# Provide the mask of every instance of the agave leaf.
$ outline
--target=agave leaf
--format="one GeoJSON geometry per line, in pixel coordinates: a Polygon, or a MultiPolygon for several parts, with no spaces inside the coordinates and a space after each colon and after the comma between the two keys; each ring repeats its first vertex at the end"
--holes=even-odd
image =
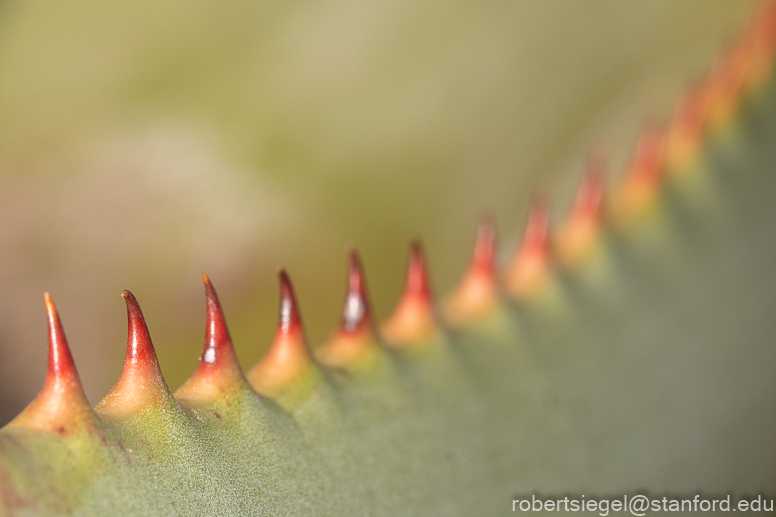
{"type": "Polygon", "coordinates": [[[677,163],[668,138],[668,162],[650,160],[654,142],[646,131],[630,173],[609,193],[599,155],[592,155],[571,207],[549,230],[550,213],[541,199],[534,204],[519,252],[505,269],[498,267],[495,228],[489,217],[479,227],[472,260],[459,285],[435,305],[421,248],[413,245],[405,292],[391,320],[378,327],[359,257],[351,250],[348,285],[339,330],[322,347],[308,348],[287,273],[281,270],[281,310],[268,368],[289,372],[268,385],[259,365],[243,376],[214,288],[205,276],[208,308],[205,346],[196,371],[173,396],[162,375],[145,321],[134,296],[125,290],[129,323],[126,359],[118,383],[93,410],[85,399],[54,304],[47,295],[50,361],[45,386],[33,403],[0,433],[0,510],[10,515],[71,514],[399,515],[495,515],[512,513],[512,499],[534,493],[610,495],[646,490],[652,493],[763,493],[775,486],[774,350],[771,343],[775,280],[768,272],[776,253],[771,235],[774,222],[773,145],[776,134],[776,80],[746,85],[734,111],[728,114],[716,68],[711,75],[702,145],[690,160],[677,163]]]}

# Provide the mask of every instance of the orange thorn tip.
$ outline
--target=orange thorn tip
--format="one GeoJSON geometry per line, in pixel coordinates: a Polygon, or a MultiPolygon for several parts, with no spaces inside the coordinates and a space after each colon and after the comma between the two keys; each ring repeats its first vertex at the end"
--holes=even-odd
{"type": "Polygon", "coordinates": [[[204,369],[230,370],[239,369],[239,364],[237,360],[232,341],[218,296],[209,278],[203,273],[206,297],[206,329],[203,353],[200,359],[200,367],[204,369]]]}
{"type": "Polygon", "coordinates": [[[549,276],[550,260],[550,220],[549,205],[544,197],[536,197],[533,202],[529,213],[522,242],[505,272],[504,278],[506,291],[514,298],[518,300],[526,300],[532,297],[545,286],[549,276]]]}
{"type": "Polygon", "coordinates": [[[163,377],[149,332],[141,309],[134,295],[130,291],[124,290],[122,296],[126,302],[128,318],[128,335],[127,348],[123,370],[116,384],[95,408],[99,414],[109,417],[120,417],[136,415],[146,408],[174,401],[163,377]]]}
{"type": "Polygon", "coordinates": [[[410,252],[405,285],[404,295],[430,302],[431,296],[431,290],[429,278],[423,246],[419,240],[413,240],[410,244],[410,252]]]}
{"type": "Polygon", "coordinates": [[[194,373],[175,393],[176,398],[189,400],[189,402],[210,403],[237,387],[243,385],[245,379],[238,361],[222,308],[214,286],[206,274],[202,272],[206,298],[206,325],[203,351],[196,369],[194,373]]]}
{"type": "Polygon", "coordinates": [[[152,370],[158,368],[158,362],[150,335],[141,309],[134,295],[129,290],[123,290],[122,295],[126,302],[128,317],[128,340],[125,361],[125,365],[138,365],[152,370]]]}
{"type": "Polygon", "coordinates": [[[766,2],[755,14],[744,37],[748,42],[748,65],[745,79],[746,87],[751,90],[759,88],[768,76],[773,66],[774,53],[776,49],[776,2],[766,2]]]}
{"type": "Polygon", "coordinates": [[[612,209],[614,222],[621,227],[627,226],[644,213],[657,196],[663,170],[665,141],[664,132],[654,126],[648,126],[642,132],[639,138],[632,164],[613,196],[612,209]]]}
{"type": "Polygon", "coordinates": [[[467,321],[484,317],[491,313],[497,305],[497,294],[495,274],[496,232],[492,216],[485,215],[478,226],[472,258],[468,268],[458,286],[445,303],[445,315],[450,324],[454,326],[459,326],[467,321]]]}
{"type": "Polygon", "coordinates": [[[601,218],[605,172],[607,168],[606,160],[601,156],[596,155],[589,159],[585,175],[578,189],[573,210],[572,217],[583,217],[597,220],[601,218]]]}
{"type": "Polygon", "coordinates": [[[60,378],[66,377],[78,379],[74,363],[56,307],[49,293],[45,291],[44,296],[44,302],[46,307],[48,323],[49,351],[48,366],[47,377],[52,376],[60,378]]]}
{"type": "Polygon", "coordinates": [[[354,248],[349,248],[349,257],[348,288],[338,332],[330,341],[316,351],[317,357],[324,365],[334,367],[342,367],[362,360],[377,350],[374,332],[374,328],[362,265],[358,254],[354,248]]]}
{"type": "Polygon", "coordinates": [[[303,332],[301,319],[294,291],[288,275],[284,268],[280,268],[278,271],[280,290],[280,301],[278,327],[277,332],[283,335],[300,334],[303,332]]]}
{"type": "Polygon", "coordinates": [[[280,293],[278,323],[273,342],[265,356],[248,372],[248,379],[251,384],[258,392],[268,396],[274,396],[290,388],[303,385],[303,379],[313,365],[311,353],[305,336],[297,301],[289,278],[286,271],[281,268],[278,272],[280,293]]]}
{"type": "Polygon", "coordinates": [[[556,246],[559,260],[569,268],[576,268],[590,254],[599,237],[603,207],[604,173],[606,166],[603,157],[596,155],[589,160],[586,173],[578,189],[574,205],[570,214],[558,235],[556,246]]]}
{"type": "Polygon", "coordinates": [[[708,107],[708,96],[705,88],[698,83],[687,88],[681,98],[676,108],[666,136],[665,162],[669,171],[680,172],[690,169],[698,158],[703,139],[708,107]]]}
{"type": "Polygon", "coordinates": [[[493,277],[495,270],[496,232],[493,216],[489,213],[483,215],[478,226],[470,270],[476,270],[480,275],[493,277]]]}
{"type": "Polygon", "coordinates": [[[44,297],[48,322],[48,365],[43,387],[33,400],[7,427],[20,427],[65,435],[86,421],[93,421],[95,416],[84,393],[67,341],[57,310],[49,293],[45,292],[44,297]]]}
{"type": "Polygon", "coordinates": [[[425,257],[421,243],[416,240],[411,242],[404,292],[394,312],[384,324],[381,329],[381,335],[390,346],[399,347],[431,341],[438,330],[433,309],[431,291],[425,257]]]}
{"type": "Polygon", "coordinates": [[[745,46],[737,45],[725,49],[717,58],[708,76],[705,86],[708,102],[707,123],[713,129],[719,128],[731,120],[742,96],[748,63],[748,58],[745,46]]]}
{"type": "Polygon", "coordinates": [[[547,199],[543,196],[537,196],[534,200],[530,209],[523,240],[523,245],[529,249],[548,253],[550,246],[549,236],[550,226],[550,208],[547,199]]]}
{"type": "Polygon", "coordinates": [[[657,124],[648,124],[642,130],[639,136],[632,165],[631,164],[630,174],[636,177],[642,178],[647,181],[654,182],[658,181],[661,175],[664,155],[665,134],[665,130],[657,124]]]}
{"type": "Polygon", "coordinates": [[[357,252],[353,247],[349,251],[348,290],[341,320],[340,327],[340,332],[344,334],[353,334],[370,331],[373,325],[363,269],[357,252]]]}

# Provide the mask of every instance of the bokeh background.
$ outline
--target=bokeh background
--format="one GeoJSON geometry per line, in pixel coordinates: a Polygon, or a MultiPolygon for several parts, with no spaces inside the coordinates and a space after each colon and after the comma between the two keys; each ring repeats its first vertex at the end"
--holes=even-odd
{"type": "Polygon", "coordinates": [[[312,344],[321,343],[335,327],[344,295],[345,245],[355,244],[362,253],[377,315],[385,318],[400,294],[408,240],[420,236],[426,245],[437,292],[452,288],[466,263],[477,218],[484,209],[493,213],[502,233],[503,255],[518,238],[529,199],[537,189],[551,194],[557,215],[564,214],[586,153],[593,146],[605,145],[612,157],[611,182],[622,172],[641,123],[666,120],[683,86],[708,67],[719,48],[741,28],[755,2],[722,0],[577,0],[481,1],[384,0],[282,1],[3,0],[0,9],[0,425],[29,403],[43,382],[46,358],[46,331],[42,292],[50,291],[58,305],[89,399],[96,403],[119,377],[127,333],[121,289],[131,289],[143,305],[168,384],[176,388],[196,366],[204,330],[204,305],[200,271],[208,272],[219,291],[244,368],[250,367],[268,346],[274,332],[277,298],[275,267],[287,266],[295,285],[312,344]]]}

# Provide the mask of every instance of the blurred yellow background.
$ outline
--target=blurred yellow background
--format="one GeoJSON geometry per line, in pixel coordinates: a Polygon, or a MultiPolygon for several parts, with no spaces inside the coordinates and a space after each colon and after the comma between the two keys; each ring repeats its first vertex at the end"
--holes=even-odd
{"type": "Polygon", "coordinates": [[[277,293],[275,267],[286,266],[295,285],[312,344],[320,343],[336,325],[344,293],[345,245],[352,242],[361,251],[378,317],[386,317],[400,294],[408,240],[420,236],[426,245],[436,292],[449,291],[466,263],[478,214],[489,209],[501,226],[504,255],[519,235],[528,200],[536,189],[551,192],[557,215],[563,214],[587,149],[601,143],[611,150],[614,179],[628,157],[640,125],[646,120],[665,120],[685,83],[706,69],[722,44],[740,29],[755,2],[720,0],[592,0],[443,2],[413,1],[254,2],[43,0],[5,0],[0,9],[0,424],[16,414],[39,390],[45,369],[46,339],[42,291],[50,291],[58,305],[88,396],[96,403],[119,376],[127,331],[121,289],[132,289],[143,306],[168,383],[176,388],[195,367],[204,334],[204,298],[199,272],[208,272],[220,294],[244,368],[250,366],[268,346],[274,331],[277,293]]]}

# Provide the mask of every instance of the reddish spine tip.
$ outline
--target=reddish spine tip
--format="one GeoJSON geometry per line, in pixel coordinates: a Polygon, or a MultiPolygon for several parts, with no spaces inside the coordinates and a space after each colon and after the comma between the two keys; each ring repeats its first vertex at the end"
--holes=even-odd
{"type": "Polygon", "coordinates": [[[444,312],[448,323],[454,327],[459,327],[467,321],[482,318],[494,313],[497,304],[496,267],[495,263],[496,247],[496,231],[492,216],[488,215],[483,216],[477,230],[473,254],[468,268],[457,288],[444,303],[444,312]]]}
{"type": "Polygon", "coordinates": [[[22,427],[57,433],[61,436],[69,433],[72,428],[89,421],[93,421],[94,415],[83,390],[64,332],[58,313],[49,293],[43,293],[48,319],[48,367],[43,387],[36,397],[8,426],[13,427],[22,427]]]}
{"type": "Polygon", "coordinates": [[[548,201],[542,196],[537,196],[532,203],[527,220],[522,243],[511,262],[506,269],[504,277],[506,290],[516,299],[521,300],[529,298],[543,286],[549,273],[550,239],[550,213],[548,201]]]}
{"type": "Polygon", "coordinates": [[[639,137],[633,162],[631,172],[634,176],[651,182],[655,182],[659,179],[662,169],[664,154],[665,132],[662,128],[655,124],[649,124],[642,131],[639,137]]]}
{"type": "Polygon", "coordinates": [[[322,364],[332,367],[348,367],[365,368],[369,365],[375,365],[377,346],[374,337],[374,328],[362,265],[355,249],[350,248],[349,255],[348,287],[341,320],[338,331],[332,339],[316,350],[316,356],[322,364]]]}
{"type": "Polygon", "coordinates": [[[544,254],[548,254],[550,247],[550,212],[548,200],[543,196],[536,196],[532,202],[527,221],[523,239],[523,247],[544,254]]]}
{"type": "MultiPolygon", "coordinates": [[[[78,378],[74,363],[56,307],[49,293],[47,291],[44,295],[48,321],[49,352],[47,377],[71,377],[77,380],[78,378]]],[[[80,388],[80,379],[78,383],[80,388]]]]}
{"type": "Polygon", "coordinates": [[[707,122],[712,129],[720,126],[730,120],[734,114],[737,106],[741,99],[745,84],[750,57],[748,50],[747,39],[742,39],[736,44],[728,46],[718,56],[706,80],[706,90],[709,106],[707,122]]]}
{"type": "Polygon", "coordinates": [[[126,302],[128,318],[128,338],[125,362],[120,378],[111,390],[95,408],[102,415],[109,418],[123,418],[129,416],[135,416],[146,408],[169,402],[172,398],[168,388],[164,380],[143,314],[137,301],[131,292],[124,290],[122,296],[126,302]]]}
{"type": "Polygon", "coordinates": [[[395,310],[382,326],[381,331],[382,336],[388,345],[396,347],[406,346],[415,343],[431,341],[437,329],[434,311],[431,300],[432,296],[425,258],[421,243],[416,240],[411,242],[404,292],[395,310]]]}
{"type": "Polygon", "coordinates": [[[754,69],[750,72],[750,81],[754,82],[756,87],[766,73],[772,64],[774,51],[776,51],[776,2],[767,2],[754,17],[750,31],[752,35],[754,49],[753,52],[754,69]]]}
{"type": "Polygon", "coordinates": [[[589,159],[585,175],[578,189],[572,214],[572,217],[580,217],[590,218],[596,221],[600,218],[602,211],[605,172],[607,167],[605,158],[599,156],[594,156],[589,159]]]}
{"type": "Polygon", "coordinates": [[[482,217],[477,232],[470,269],[484,275],[493,276],[495,268],[496,231],[492,215],[487,214],[482,217]]]}
{"type": "Polygon", "coordinates": [[[313,364],[312,356],[305,337],[297,302],[291,282],[285,270],[280,268],[278,272],[280,292],[279,318],[274,340],[267,353],[262,358],[248,373],[247,378],[251,385],[260,393],[270,396],[275,396],[293,387],[302,388],[302,380],[313,364]]]}
{"type": "Polygon", "coordinates": [[[348,288],[340,326],[340,331],[346,334],[352,334],[372,328],[371,313],[363,270],[359,256],[355,248],[350,248],[349,256],[348,288]]]}
{"type": "Polygon", "coordinates": [[[566,267],[576,268],[584,258],[588,256],[597,242],[603,213],[604,181],[606,162],[601,155],[595,155],[589,159],[585,175],[578,189],[574,205],[568,218],[558,234],[556,248],[558,258],[566,267]]]}
{"type": "Polygon", "coordinates": [[[234,354],[232,342],[223,311],[217,294],[210,280],[207,275],[203,273],[203,279],[205,287],[207,313],[205,339],[203,353],[200,359],[200,364],[205,367],[217,367],[222,366],[225,360],[231,359],[234,354]]]}
{"type": "Polygon", "coordinates": [[[216,291],[208,276],[203,272],[206,300],[206,326],[203,352],[196,371],[176,392],[175,396],[180,399],[195,403],[211,403],[223,397],[234,388],[245,384],[245,379],[236,356],[223,311],[216,291]]]}
{"type": "Polygon", "coordinates": [[[412,297],[430,300],[432,296],[426,263],[425,256],[422,245],[419,240],[413,240],[410,245],[410,255],[406,278],[404,294],[405,297],[412,297]]]}
{"type": "Polygon", "coordinates": [[[135,296],[129,290],[124,290],[121,295],[125,300],[127,309],[128,321],[128,338],[125,365],[132,365],[136,364],[145,365],[154,365],[158,366],[157,358],[144,316],[135,296]]]}
{"type": "Polygon", "coordinates": [[[285,334],[289,334],[295,332],[301,332],[302,328],[302,322],[293,288],[287,273],[282,267],[278,271],[280,291],[280,300],[278,326],[278,332],[285,334]]]}
{"type": "Polygon", "coordinates": [[[683,171],[690,167],[697,158],[701,145],[708,104],[708,95],[701,85],[696,84],[687,88],[677,106],[666,136],[666,160],[669,170],[676,172],[683,171]]]}
{"type": "Polygon", "coordinates": [[[613,222],[621,228],[626,227],[639,216],[644,213],[657,196],[663,171],[665,140],[665,132],[656,126],[652,125],[644,128],[639,138],[631,166],[614,193],[611,208],[613,215],[613,222]]]}

